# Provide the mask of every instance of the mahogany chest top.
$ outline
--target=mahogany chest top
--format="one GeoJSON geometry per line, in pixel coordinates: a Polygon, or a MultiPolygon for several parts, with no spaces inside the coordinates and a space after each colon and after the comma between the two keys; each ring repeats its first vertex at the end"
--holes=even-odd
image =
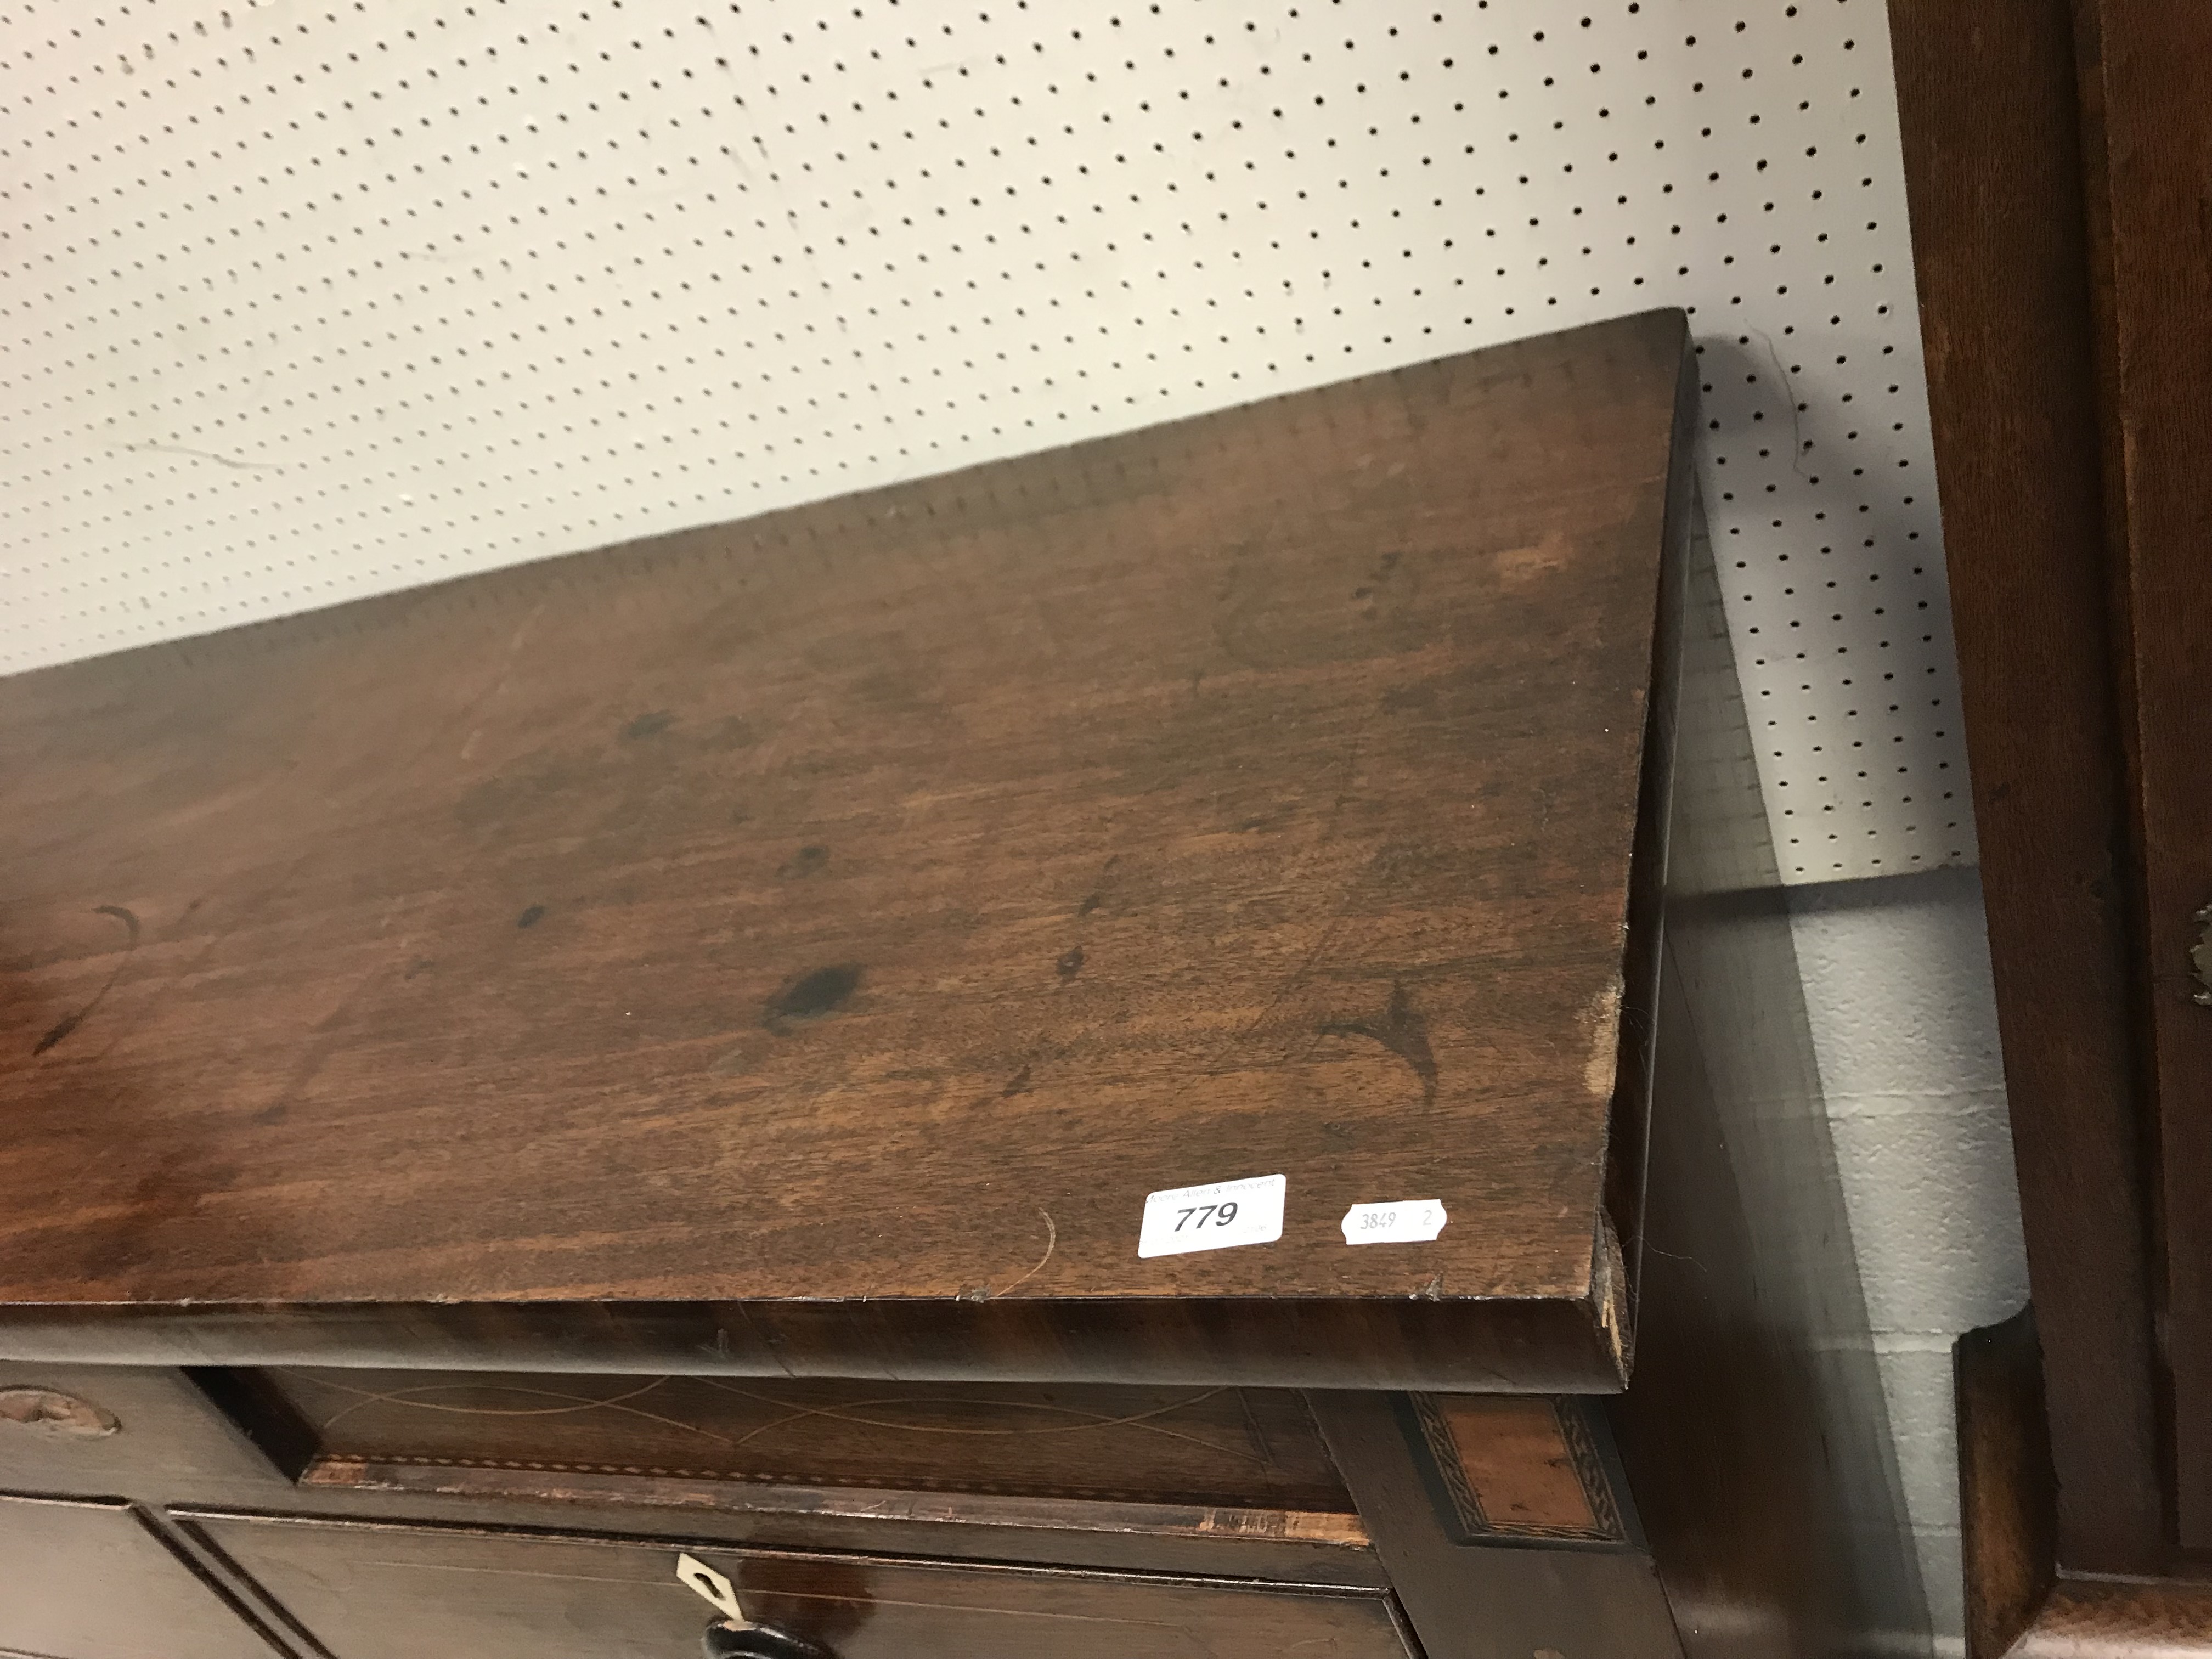
{"type": "Polygon", "coordinates": [[[409,1359],[937,1376],[1088,1376],[1522,1389],[1617,1387],[1627,1366],[1640,1097],[1663,842],[1673,583],[1686,533],[1684,319],[1659,312],[733,524],[463,580],[0,680],[0,1351],[28,1357],[409,1359]],[[1355,1244],[1364,1205],[1443,1210],[1434,1237],[1355,1244]],[[1226,1182],[1258,1184],[1153,1207],[1148,1194],[1226,1182]]]}

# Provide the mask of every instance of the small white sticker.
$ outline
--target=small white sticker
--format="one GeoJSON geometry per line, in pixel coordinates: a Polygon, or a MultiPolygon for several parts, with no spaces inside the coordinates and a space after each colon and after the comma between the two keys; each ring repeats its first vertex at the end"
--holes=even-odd
{"type": "Polygon", "coordinates": [[[1425,1200],[1355,1205],[1346,1212],[1340,1226],[1347,1244],[1431,1242],[1437,1238],[1448,1221],[1446,1211],[1439,1200],[1425,1200]]]}
{"type": "Polygon", "coordinates": [[[1146,1258],[1276,1242],[1281,1237],[1286,1186],[1285,1176],[1276,1175],[1156,1192],[1147,1194],[1140,1229],[1138,1255],[1146,1258]]]}

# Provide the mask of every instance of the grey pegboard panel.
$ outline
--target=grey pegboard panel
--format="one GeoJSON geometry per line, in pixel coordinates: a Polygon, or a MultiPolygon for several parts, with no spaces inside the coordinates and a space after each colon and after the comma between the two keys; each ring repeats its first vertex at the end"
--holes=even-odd
{"type": "Polygon", "coordinates": [[[776,3],[51,0],[0,10],[1,322],[9,343],[0,400],[0,668],[17,670],[935,471],[1656,305],[1690,307],[1707,388],[1699,467],[1786,878],[1832,880],[1972,857],[1885,18],[1880,0],[1415,3],[776,3]]]}

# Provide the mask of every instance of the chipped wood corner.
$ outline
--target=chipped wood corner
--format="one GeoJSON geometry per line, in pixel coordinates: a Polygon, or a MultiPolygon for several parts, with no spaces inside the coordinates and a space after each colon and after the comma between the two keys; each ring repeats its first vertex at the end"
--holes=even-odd
{"type": "Polygon", "coordinates": [[[1634,1317],[1630,1281],[1620,1238],[1609,1214],[1601,1205],[1598,1211],[1598,1232],[1591,1261],[1589,1302],[1601,1340],[1616,1370],[1620,1387],[1626,1388],[1634,1364],[1634,1317]]]}
{"type": "Polygon", "coordinates": [[[1584,1008],[1583,1019],[1588,1047],[1583,1078],[1585,1089],[1593,1098],[1611,1102],[1618,1082],[1624,982],[1618,975],[1608,980],[1584,1008]]]}

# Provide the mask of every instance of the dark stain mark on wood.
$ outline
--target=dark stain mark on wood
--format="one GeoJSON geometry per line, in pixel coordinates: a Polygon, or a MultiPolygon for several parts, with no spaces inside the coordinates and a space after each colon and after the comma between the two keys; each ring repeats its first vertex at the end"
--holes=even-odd
{"type": "Polygon", "coordinates": [[[777,870],[777,877],[787,879],[810,876],[822,870],[829,861],[830,850],[824,845],[811,844],[801,848],[777,870]]]}
{"type": "Polygon", "coordinates": [[[45,1054],[72,1033],[105,992],[104,985],[101,992],[96,994],[93,1003],[85,1009],[64,1017],[43,1036],[32,1051],[34,1056],[45,1054]]]}
{"type": "Polygon", "coordinates": [[[1081,902],[1076,913],[1079,917],[1087,917],[1100,908],[1104,901],[1104,887],[1111,884],[1115,872],[1122,860],[1121,854],[1109,855],[1103,862],[1096,878],[1101,884],[1087,895],[1081,902]]]}
{"type": "Polygon", "coordinates": [[[1032,1073],[1032,1067],[1025,1066],[1000,1090],[1000,1098],[1009,1098],[1028,1092],[1032,1073]]]}
{"type": "Polygon", "coordinates": [[[742,715],[731,715],[720,720],[703,741],[703,746],[714,749],[743,749],[756,746],[760,741],[760,735],[750,721],[742,715]]]}
{"type": "Polygon", "coordinates": [[[70,1036],[96,1010],[117,981],[139,940],[142,925],[133,913],[121,906],[104,905],[94,907],[94,913],[121,920],[128,933],[121,956],[98,991],[82,1008],[62,1018],[45,1033],[32,1050],[33,1057],[46,1053],[70,1036]]]}
{"type": "Polygon", "coordinates": [[[638,715],[625,727],[623,734],[625,740],[638,740],[656,736],[666,731],[673,724],[674,715],[667,711],[655,711],[638,715]]]}
{"type": "Polygon", "coordinates": [[[774,1030],[782,1032],[790,1023],[816,1019],[834,1012],[848,1000],[861,981],[861,968],[850,963],[821,967],[790,980],[767,1001],[765,1023],[774,1030]]]}
{"type": "Polygon", "coordinates": [[[434,960],[427,957],[417,957],[410,963],[402,975],[404,980],[411,980],[424,972],[430,970],[434,965],[434,960]]]}
{"type": "Polygon", "coordinates": [[[528,929],[542,920],[546,913],[545,906],[533,903],[519,915],[516,924],[519,929],[528,929]]]}
{"type": "Polygon", "coordinates": [[[1085,960],[1085,954],[1082,947],[1079,945],[1068,950],[1057,959],[1055,965],[1057,974],[1063,980],[1071,980],[1081,970],[1085,960]]]}
{"type": "Polygon", "coordinates": [[[1424,1106],[1434,1104],[1437,1089],[1437,1067],[1426,1034],[1425,1019],[1413,1005],[1401,981],[1394,981],[1389,1001],[1382,1020],[1331,1021],[1317,1028],[1322,1036],[1359,1036],[1377,1042],[1403,1060],[1422,1082],[1424,1106]]]}
{"type": "Polygon", "coordinates": [[[272,1125],[284,1121],[289,1115],[289,1106],[286,1102],[279,1101],[259,1109],[252,1115],[252,1121],[258,1125],[272,1125]]]}

